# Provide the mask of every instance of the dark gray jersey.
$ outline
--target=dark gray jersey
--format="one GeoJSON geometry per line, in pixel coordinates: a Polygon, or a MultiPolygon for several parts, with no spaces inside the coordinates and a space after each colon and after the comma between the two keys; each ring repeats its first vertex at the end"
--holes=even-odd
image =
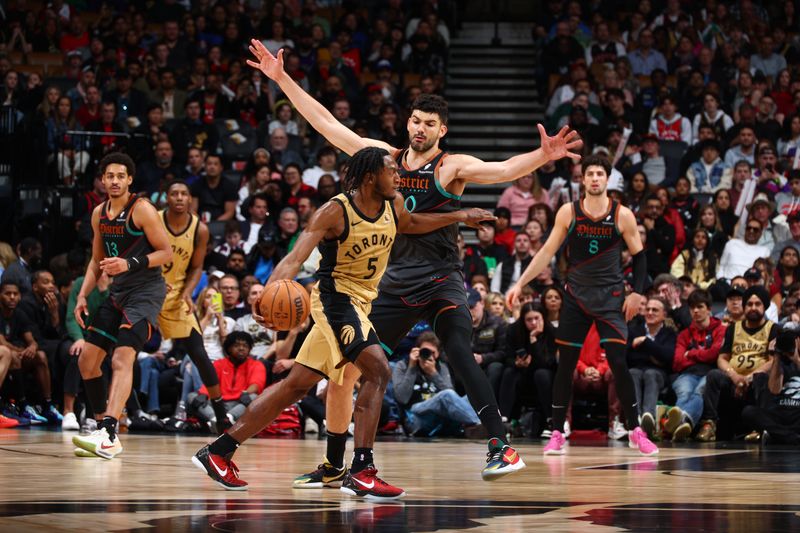
{"type": "MultiPolygon", "coordinates": [[[[154,250],[143,230],[135,225],[132,214],[138,201],[147,201],[132,193],[124,208],[113,218],[108,218],[108,200],[102,204],[99,225],[99,229],[106,257],[120,257],[125,259],[147,255],[154,250]]],[[[110,294],[117,299],[133,291],[147,289],[154,285],[158,287],[163,287],[162,267],[154,267],[137,272],[124,272],[113,277],[110,289],[110,294]]]]}
{"type": "MultiPolygon", "coordinates": [[[[452,273],[461,269],[457,246],[458,224],[452,224],[446,227],[424,234],[397,234],[388,266],[380,285],[380,291],[401,296],[412,294],[421,287],[433,281],[441,281],[452,273]]],[[[406,150],[402,150],[395,156],[399,167],[400,183],[398,190],[404,196],[406,209],[410,212],[446,213],[460,209],[460,196],[447,192],[438,180],[438,170],[447,154],[441,151],[417,169],[409,169],[404,162],[406,150]]]]}

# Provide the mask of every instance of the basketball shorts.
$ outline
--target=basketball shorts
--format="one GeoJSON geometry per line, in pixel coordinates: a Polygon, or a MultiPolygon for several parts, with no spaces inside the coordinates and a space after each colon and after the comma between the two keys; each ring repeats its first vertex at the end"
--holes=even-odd
{"type": "Polygon", "coordinates": [[[192,331],[196,331],[202,335],[198,320],[195,314],[190,312],[188,304],[181,299],[179,291],[172,290],[167,296],[158,316],[158,325],[163,339],[181,339],[189,337],[192,331]]]}
{"type": "Polygon", "coordinates": [[[439,316],[446,311],[463,312],[471,324],[471,318],[467,303],[463,275],[459,272],[453,272],[445,278],[427,283],[415,290],[413,294],[405,295],[388,294],[384,291],[380,291],[377,299],[372,302],[372,308],[369,318],[376,330],[386,353],[390,355],[415,324],[425,319],[436,332],[436,322],[439,316]]]}
{"type": "Polygon", "coordinates": [[[556,336],[556,343],[569,346],[582,347],[591,325],[595,323],[602,343],[613,342],[627,344],[627,326],[622,312],[622,308],[625,296],[624,285],[620,284],[604,287],[591,287],[575,286],[567,284],[565,288],[565,295],[556,336]]]}
{"type": "Polygon", "coordinates": [[[343,382],[344,368],[347,363],[355,361],[360,353],[369,346],[381,344],[369,319],[370,305],[342,293],[322,293],[316,287],[311,296],[311,314],[315,323],[300,349],[295,361],[310,369],[339,384],[343,382]]]}
{"type": "Polygon", "coordinates": [[[99,307],[91,323],[86,341],[108,352],[112,350],[114,346],[121,347],[131,347],[138,353],[151,336],[164,300],[166,288],[162,279],[159,283],[154,283],[118,294],[112,293],[99,307]]]}

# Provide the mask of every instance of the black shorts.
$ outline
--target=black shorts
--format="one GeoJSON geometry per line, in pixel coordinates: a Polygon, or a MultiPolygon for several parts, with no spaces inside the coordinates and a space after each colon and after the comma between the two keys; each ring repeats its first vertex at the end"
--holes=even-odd
{"type": "Polygon", "coordinates": [[[447,310],[465,314],[469,323],[471,323],[471,317],[467,303],[463,275],[459,272],[453,272],[445,278],[428,283],[412,295],[406,296],[394,295],[381,291],[372,304],[372,309],[369,318],[387,354],[391,354],[400,342],[419,321],[426,320],[435,332],[437,318],[447,310]]]}
{"type": "Polygon", "coordinates": [[[624,285],[620,284],[608,287],[580,287],[568,285],[565,288],[565,296],[559,319],[559,324],[556,336],[556,343],[576,347],[582,347],[591,325],[595,323],[602,343],[610,342],[627,344],[627,326],[622,312],[622,308],[625,296],[624,285]]]}
{"type": "Polygon", "coordinates": [[[164,300],[163,295],[160,300],[148,291],[143,291],[138,294],[130,294],[125,299],[125,303],[121,304],[112,296],[108,297],[97,310],[90,326],[86,341],[108,352],[115,346],[133,348],[137,353],[141,350],[153,334],[153,328],[164,300]]]}

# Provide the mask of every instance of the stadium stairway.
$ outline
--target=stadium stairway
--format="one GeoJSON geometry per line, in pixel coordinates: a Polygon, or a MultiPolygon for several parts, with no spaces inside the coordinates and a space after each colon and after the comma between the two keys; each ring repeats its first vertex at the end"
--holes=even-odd
{"type": "MultiPolygon", "coordinates": [[[[530,23],[501,22],[498,29],[501,45],[493,46],[494,24],[485,22],[465,22],[457,37],[452,39],[447,73],[446,92],[450,110],[449,131],[447,138],[447,149],[452,152],[471,154],[486,161],[499,161],[536,148],[539,142],[536,124],[544,120],[543,107],[539,100],[534,77],[537,51],[532,41],[530,23]]],[[[493,209],[505,185],[469,185],[462,199],[464,206],[493,209]]],[[[469,244],[475,240],[474,231],[465,231],[465,239],[469,244]]]]}

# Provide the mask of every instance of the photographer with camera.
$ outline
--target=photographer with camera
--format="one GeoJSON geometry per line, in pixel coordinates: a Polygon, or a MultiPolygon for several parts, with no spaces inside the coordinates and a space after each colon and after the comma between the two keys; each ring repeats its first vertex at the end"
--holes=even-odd
{"type": "Polygon", "coordinates": [[[770,443],[796,445],[800,443],[800,357],[797,346],[798,330],[786,328],[779,332],[775,340],[774,348],[769,352],[773,362],[768,376],[759,373],[752,383],[756,393],[757,405],[750,405],[744,408],[742,417],[746,424],[759,433],[762,444],[770,443]]]}
{"type": "Polygon", "coordinates": [[[440,359],[440,341],[433,332],[428,331],[419,335],[415,347],[411,349],[407,360],[400,361],[393,370],[394,395],[406,415],[404,425],[408,434],[415,436],[460,436],[465,429],[473,430],[480,425],[480,420],[465,396],[460,396],[455,392],[448,367],[440,359]]]}

